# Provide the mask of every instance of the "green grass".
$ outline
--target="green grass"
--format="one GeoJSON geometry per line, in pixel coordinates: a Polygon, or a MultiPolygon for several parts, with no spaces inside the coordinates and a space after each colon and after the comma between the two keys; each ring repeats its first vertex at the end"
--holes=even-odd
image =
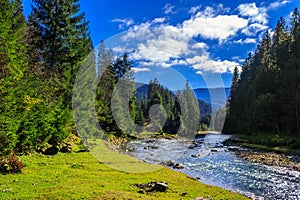
{"type": "Polygon", "coordinates": [[[202,184],[198,181],[187,177],[186,175],[160,166],[147,164],[140,161],[127,155],[118,154],[108,150],[101,143],[90,153],[83,153],[61,154],[55,156],[33,155],[20,157],[21,161],[26,165],[22,174],[16,174],[0,175],[0,199],[119,199],[193,199],[196,197],[209,197],[213,199],[249,199],[245,197],[225,190],[220,188],[202,184]],[[169,185],[169,189],[164,193],[154,192],[147,194],[138,194],[139,189],[133,184],[142,183],[148,183],[152,181],[166,181],[169,185]],[[144,173],[129,173],[134,171],[144,173]],[[181,193],[187,193],[184,197],[181,193]]]}
{"type": "Polygon", "coordinates": [[[266,145],[255,144],[247,143],[241,143],[241,146],[252,149],[256,149],[264,151],[269,151],[279,153],[289,154],[296,155],[300,155],[300,150],[296,150],[288,148],[283,146],[279,147],[269,147],[266,145]]]}
{"type": "Polygon", "coordinates": [[[255,134],[251,135],[236,135],[241,139],[248,141],[244,143],[241,143],[242,146],[249,148],[262,150],[267,151],[273,151],[279,153],[291,154],[296,155],[300,155],[300,138],[294,135],[284,135],[264,134],[255,134]]]}

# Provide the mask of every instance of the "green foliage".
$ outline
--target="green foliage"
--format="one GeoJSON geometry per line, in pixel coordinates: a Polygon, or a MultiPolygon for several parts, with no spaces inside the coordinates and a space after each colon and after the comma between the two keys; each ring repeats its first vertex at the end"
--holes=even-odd
{"type": "Polygon", "coordinates": [[[184,90],[183,91],[179,91],[178,90],[177,95],[179,98],[180,107],[181,113],[180,119],[181,125],[180,135],[182,136],[189,137],[193,138],[194,136],[197,132],[199,125],[200,117],[200,113],[197,100],[191,88],[190,87],[188,82],[186,82],[186,86],[184,90]]]}
{"type": "Polygon", "coordinates": [[[286,149],[288,154],[289,151],[293,152],[295,150],[299,150],[300,144],[300,140],[297,136],[293,135],[276,135],[265,133],[260,133],[262,134],[243,135],[239,135],[239,138],[243,139],[247,141],[247,144],[253,145],[257,145],[266,146],[266,147],[271,149],[276,148],[286,149]]]}
{"type": "MultiPolygon", "coordinates": [[[[274,31],[272,38],[268,31],[254,54],[250,54],[245,62],[238,83],[236,80],[236,76],[234,76],[227,115],[224,127],[222,132],[229,133],[234,133],[249,134],[257,132],[261,132],[282,135],[300,135],[300,112],[299,108],[300,102],[300,45],[300,21],[297,7],[292,14],[291,28],[288,29],[284,20],[280,18],[274,31]]],[[[274,139],[270,141],[276,144],[281,143],[274,139]]]]}
{"type": "Polygon", "coordinates": [[[77,71],[80,66],[82,61],[87,55],[92,48],[92,44],[88,31],[88,24],[85,20],[84,14],[80,14],[79,4],[77,0],[71,1],[33,1],[33,11],[27,24],[23,14],[22,2],[18,0],[11,1],[7,0],[0,2],[0,110],[0,157],[5,157],[14,152],[20,154],[43,148],[48,143],[53,144],[57,144],[61,142],[69,135],[75,131],[75,126],[73,120],[71,106],[71,100],[72,90],[77,71]]]}

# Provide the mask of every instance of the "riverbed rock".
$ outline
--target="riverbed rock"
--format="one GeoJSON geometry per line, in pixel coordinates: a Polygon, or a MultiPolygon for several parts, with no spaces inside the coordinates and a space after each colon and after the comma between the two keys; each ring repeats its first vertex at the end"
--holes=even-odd
{"type": "Polygon", "coordinates": [[[288,157],[282,154],[278,154],[270,152],[264,152],[246,151],[238,151],[237,150],[236,155],[242,158],[251,162],[263,164],[267,165],[272,166],[284,167],[293,170],[300,171],[300,163],[294,161],[288,157]]]}
{"type": "Polygon", "coordinates": [[[175,169],[181,169],[185,168],[183,164],[179,163],[176,164],[172,167],[175,169]]]}
{"type": "Polygon", "coordinates": [[[175,162],[170,160],[166,160],[168,161],[164,161],[160,163],[161,165],[169,167],[173,167],[175,164],[175,162]]]}
{"type": "Polygon", "coordinates": [[[193,154],[190,156],[195,158],[198,157],[203,157],[204,155],[200,153],[198,154],[193,154]]]}

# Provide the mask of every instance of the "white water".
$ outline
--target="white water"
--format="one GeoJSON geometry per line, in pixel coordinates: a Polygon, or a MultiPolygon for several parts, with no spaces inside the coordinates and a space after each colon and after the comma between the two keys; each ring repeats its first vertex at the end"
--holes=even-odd
{"type": "Polygon", "coordinates": [[[222,142],[231,136],[226,135],[214,134],[210,134],[202,138],[196,139],[197,144],[190,143],[192,141],[159,139],[151,141],[147,140],[138,140],[130,142],[126,147],[130,150],[130,154],[142,160],[145,160],[151,163],[160,163],[164,161],[172,160],[176,163],[181,163],[186,167],[180,171],[200,180],[204,183],[217,186],[258,199],[294,199],[300,199],[300,172],[294,171],[279,167],[272,167],[260,164],[251,163],[236,156],[233,152],[228,150],[229,147],[223,147],[222,142]]]}

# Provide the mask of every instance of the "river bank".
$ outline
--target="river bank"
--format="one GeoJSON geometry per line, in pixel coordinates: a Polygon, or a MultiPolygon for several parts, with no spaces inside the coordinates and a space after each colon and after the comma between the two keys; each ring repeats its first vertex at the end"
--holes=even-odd
{"type": "Polygon", "coordinates": [[[293,151],[289,150],[284,151],[280,151],[280,148],[272,147],[268,147],[264,145],[257,145],[249,143],[248,142],[248,141],[244,139],[240,139],[237,135],[223,142],[224,145],[232,147],[230,149],[230,150],[235,152],[236,155],[244,159],[255,163],[264,164],[269,166],[284,167],[289,169],[292,170],[300,171],[300,156],[298,155],[293,155],[293,151]]]}
{"type": "Polygon", "coordinates": [[[90,152],[76,152],[64,154],[60,153],[53,156],[47,156],[39,154],[25,156],[21,156],[20,159],[26,166],[23,170],[23,174],[10,174],[4,175],[0,174],[0,199],[101,199],[159,199],[163,200],[176,199],[238,199],[248,199],[243,196],[223,189],[219,187],[211,186],[190,178],[185,174],[153,164],[145,163],[135,158],[109,150],[101,142],[98,147],[90,152]],[[153,188],[144,190],[139,186],[153,184],[153,188]],[[166,183],[168,188],[164,191],[159,191],[158,187],[166,183]],[[147,170],[149,172],[138,173],[140,169],[147,170]]]}
{"type": "Polygon", "coordinates": [[[161,164],[174,170],[182,172],[192,177],[202,183],[217,186],[235,192],[240,193],[254,199],[300,199],[300,172],[291,168],[270,166],[260,163],[251,162],[236,154],[237,151],[241,152],[247,149],[234,145],[227,145],[222,143],[232,136],[228,135],[216,134],[208,134],[200,136],[193,141],[181,139],[151,139],[133,140],[127,144],[127,153],[135,157],[148,163],[161,164]]]}

